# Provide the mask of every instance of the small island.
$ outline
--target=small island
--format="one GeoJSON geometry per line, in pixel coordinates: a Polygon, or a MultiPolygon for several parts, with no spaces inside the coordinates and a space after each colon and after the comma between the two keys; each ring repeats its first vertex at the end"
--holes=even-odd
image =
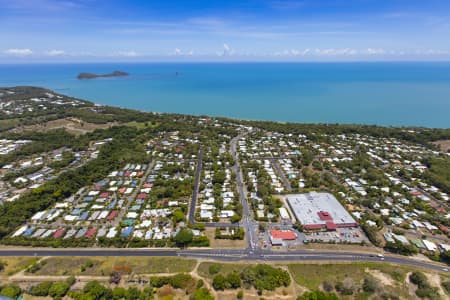
{"type": "Polygon", "coordinates": [[[126,72],[120,71],[113,71],[113,72],[106,74],[102,74],[88,73],[84,72],[79,74],[77,77],[77,78],[81,80],[86,79],[104,78],[107,77],[115,77],[126,76],[130,75],[126,72]]]}

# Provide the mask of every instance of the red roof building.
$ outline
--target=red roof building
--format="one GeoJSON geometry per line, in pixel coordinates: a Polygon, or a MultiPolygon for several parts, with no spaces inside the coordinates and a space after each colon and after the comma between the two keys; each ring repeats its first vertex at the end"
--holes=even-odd
{"type": "Polygon", "coordinates": [[[147,199],[148,195],[144,193],[140,193],[137,198],[140,199],[147,199]]]}
{"type": "Polygon", "coordinates": [[[316,230],[323,229],[325,226],[322,224],[308,224],[304,225],[304,227],[306,230],[316,230]]]}
{"type": "Polygon", "coordinates": [[[118,213],[118,211],[114,210],[115,211],[111,211],[109,215],[107,216],[107,220],[110,221],[114,220],[118,213]]]}
{"type": "Polygon", "coordinates": [[[332,217],[328,212],[324,211],[320,211],[317,213],[320,219],[320,220],[325,221],[332,221],[333,219],[332,217]]]}
{"type": "Polygon", "coordinates": [[[328,221],[324,224],[326,225],[326,229],[331,231],[332,229],[333,231],[337,229],[337,225],[333,222],[332,221],[328,221]]]}
{"type": "Polygon", "coordinates": [[[53,234],[53,238],[56,239],[60,237],[64,234],[65,230],[63,229],[59,229],[53,234]]]}
{"type": "Polygon", "coordinates": [[[85,235],[86,238],[90,238],[94,236],[96,232],[96,229],[94,228],[90,228],[92,229],[89,229],[85,235]]]}
{"type": "Polygon", "coordinates": [[[295,240],[297,237],[296,233],[292,231],[288,230],[272,230],[271,229],[270,234],[272,237],[272,238],[284,240],[295,240]]]}

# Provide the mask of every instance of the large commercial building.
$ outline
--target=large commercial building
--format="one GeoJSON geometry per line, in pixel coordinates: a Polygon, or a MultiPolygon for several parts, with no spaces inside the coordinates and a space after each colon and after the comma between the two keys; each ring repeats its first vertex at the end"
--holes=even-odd
{"type": "Polygon", "coordinates": [[[301,223],[306,230],[336,230],[337,228],[352,227],[357,227],[358,225],[352,217],[332,194],[323,192],[311,192],[304,194],[295,194],[286,196],[289,205],[298,222],[301,223]]]}

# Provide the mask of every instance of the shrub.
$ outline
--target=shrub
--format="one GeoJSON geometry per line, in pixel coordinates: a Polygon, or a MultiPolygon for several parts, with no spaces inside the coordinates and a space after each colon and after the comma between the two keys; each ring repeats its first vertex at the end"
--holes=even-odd
{"type": "Polygon", "coordinates": [[[43,297],[48,296],[50,287],[51,287],[53,283],[49,281],[47,282],[43,282],[36,285],[32,287],[29,291],[29,293],[33,296],[38,296],[43,297]]]}
{"type": "Polygon", "coordinates": [[[197,288],[199,289],[203,287],[204,283],[205,282],[201,279],[200,278],[197,282],[197,288]]]}
{"type": "Polygon", "coordinates": [[[238,274],[239,273],[233,272],[231,273],[230,273],[226,276],[226,280],[228,284],[228,287],[234,289],[241,287],[241,280],[238,274]]]}
{"type": "Polygon", "coordinates": [[[214,297],[210,295],[209,291],[205,288],[200,288],[195,291],[192,297],[192,300],[214,300],[214,297]]]}
{"type": "Polygon", "coordinates": [[[367,276],[364,279],[363,286],[363,290],[367,293],[371,294],[375,292],[378,288],[378,283],[373,277],[367,276]]]}
{"type": "Polygon", "coordinates": [[[444,288],[447,293],[450,293],[450,281],[446,281],[442,283],[442,287],[444,288]]]}
{"type": "Polygon", "coordinates": [[[214,275],[218,273],[221,269],[221,265],[217,264],[213,264],[209,266],[209,274],[214,275]]]}
{"type": "Polygon", "coordinates": [[[291,279],[288,273],[284,270],[280,268],[275,268],[271,266],[259,264],[255,266],[247,267],[241,272],[241,278],[244,283],[249,286],[253,286],[256,290],[274,290],[279,287],[283,286],[287,287],[291,283],[291,279]]]}
{"type": "Polygon", "coordinates": [[[68,291],[70,287],[70,285],[66,282],[56,282],[52,284],[48,291],[49,296],[53,297],[55,299],[59,299],[65,296],[68,291]]]}
{"type": "Polygon", "coordinates": [[[412,273],[409,277],[410,282],[416,285],[417,285],[416,295],[421,298],[427,298],[434,299],[439,298],[437,288],[432,287],[429,283],[425,275],[421,272],[416,271],[412,273]]]}
{"type": "Polygon", "coordinates": [[[215,276],[214,276],[212,285],[215,290],[223,290],[227,288],[227,281],[225,277],[223,275],[219,274],[215,276]]]}
{"type": "Polygon", "coordinates": [[[327,281],[323,282],[322,286],[323,288],[326,292],[330,292],[333,291],[334,287],[333,287],[332,283],[328,282],[330,281],[327,281]]]}
{"type": "Polygon", "coordinates": [[[310,292],[306,292],[297,298],[297,300],[339,300],[339,299],[335,293],[327,293],[320,291],[312,291],[310,292]]]}
{"type": "Polygon", "coordinates": [[[17,298],[21,293],[22,292],[20,288],[21,287],[19,287],[15,285],[8,285],[10,286],[3,287],[1,291],[0,290],[0,295],[6,296],[12,299],[17,299],[17,298]]]}

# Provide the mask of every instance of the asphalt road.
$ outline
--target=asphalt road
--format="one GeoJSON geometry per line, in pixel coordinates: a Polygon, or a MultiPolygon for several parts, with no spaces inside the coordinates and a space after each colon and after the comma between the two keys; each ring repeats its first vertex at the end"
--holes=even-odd
{"type": "MultiPolygon", "coordinates": [[[[189,208],[188,221],[192,224],[196,224],[195,215],[196,208],[201,177],[201,174],[203,166],[203,152],[204,154],[203,146],[200,147],[198,158],[197,165],[195,173],[194,185],[193,192],[189,208]]],[[[224,227],[238,227],[240,224],[235,224],[227,222],[228,223],[220,222],[201,222],[207,227],[221,228],[224,227]]]]}
{"type": "Polygon", "coordinates": [[[200,146],[198,158],[196,171],[195,173],[194,188],[191,201],[189,210],[188,219],[191,224],[196,224],[195,217],[196,206],[199,188],[201,173],[202,169],[203,153],[203,146],[200,146]]]}
{"type": "Polygon", "coordinates": [[[284,172],[281,168],[277,159],[274,158],[270,160],[274,168],[278,175],[281,179],[284,185],[286,190],[290,192],[292,189],[291,185],[284,172]]]}
{"type": "Polygon", "coordinates": [[[0,249],[0,257],[15,256],[60,256],[64,257],[75,256],[115,256],[120,257],[131,256],[180,257],[200,258],[227,261],[244,261],[267,262],[311,262],[318,261],[337,262],[341,261],[352,262],[364,261],[365,262],[375,262],[390,263],[424,268],[430,270],[449,273],[446,266],[440,264],[430,263],[406,257],[394,256],[386,256],[382,258],[378,257],[374,254],[347,252],[335,252],[304,250],[299,250],[283,252],[256,250],[240,250],[218,249],[189,250],[169,249],[154,250],[150,249],[133,249],[126,248],[122,249],[19,249],[0,249]]]}
{"type": "Polygon", "coordinates": [[[237,142],[243,135],[239,135],[232,139],[230,145],[230,151],[235,161],[235,165],[233,166],[233,170],[236,176],[237,187],[240,199],[243,209],[243,213],[241,222],[244,228],[248,244],[248,249],[256,249],[258,246],[258,237],[256,231],[257,224],[253,219],[246,196],[246,192],[244,188],[244,184],[241,170],[239,164],[239,159],[237,149],[237,142]]]}

